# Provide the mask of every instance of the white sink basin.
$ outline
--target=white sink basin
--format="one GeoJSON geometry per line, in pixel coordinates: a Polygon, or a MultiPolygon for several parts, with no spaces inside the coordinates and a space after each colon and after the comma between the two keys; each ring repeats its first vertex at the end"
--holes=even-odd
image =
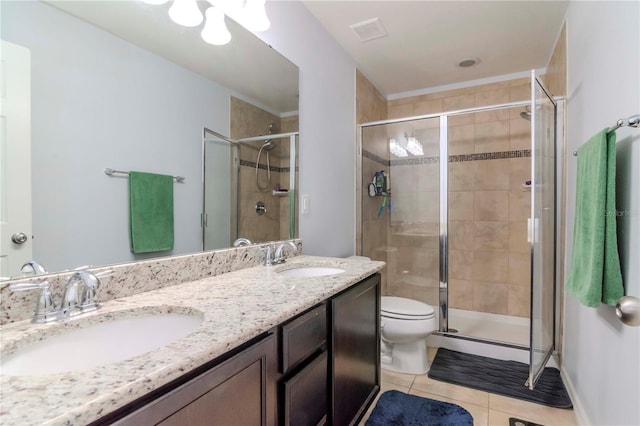
{"type": "Polygon", "coordinates": [[[0,366],[0,374],[14,376],[37,376],[76,371],[88,370],[103,365],[123,361],[159,348],[188,335],[197,329],[204,320],[198,316],[172,313],[164,313],[110,320],[81,328],[73,329],[26,345],[15,353],[2,359],[0,366]]]}
{"type": "Polygon", "coordinates": [[[334,275],[339,274],[345,272],[344,269],[328,267],[295,267],[297,268],[287,269],[277,273],[284,276],[293,277],[317,277],[334,275]]]}

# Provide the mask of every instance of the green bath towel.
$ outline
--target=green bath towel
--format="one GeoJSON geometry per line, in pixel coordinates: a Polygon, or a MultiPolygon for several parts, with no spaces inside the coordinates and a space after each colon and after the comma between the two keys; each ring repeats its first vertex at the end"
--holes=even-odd
{"type": "Polygon", "coordinates": [[[131,171],[129,175],[129,187],[130,203],[129,207],[130,217],[130,243],[132,253],[138,253],[164,251],[173,249],[174,241],[173,188],[173,176],[131,171]]]}
{"type": "Polygon", "coordinates": [[[578,162],[575,217],[571,268],[566,283],[566,289],[586,306],[597,307],[601,302],[610,305],[614,305],[624,292],[617,243],[616,227],[615,182],[616,152],[615,147],[616,135],[614,131],[607,135],[607,128],[593,136],[593,137],[578,150],[578,162]]]}

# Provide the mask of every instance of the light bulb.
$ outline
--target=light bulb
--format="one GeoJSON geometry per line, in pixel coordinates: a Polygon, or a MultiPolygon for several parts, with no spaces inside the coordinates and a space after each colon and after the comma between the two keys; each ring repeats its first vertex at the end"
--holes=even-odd
{"type": "Polygon", "coordinates": [[[390,152],[394,155],[398,157],[407,157],[408,155],[407,151],[397,143],[395,139],[394,140],[393,138],[389,140],[389,144],[390,152]]]}
{"type": "Polygon", "coordinates": [[[424,155],[423,152],[423,147],[421,143],[414,137],[408,137],[407,140],[406,150],[411,153],[411,154],[416,156],[420,155],[424,155]]]}
{"type": "Polygon", "coordinates": [[[168,12],[171,19],[177,24],[188,27],[194,27],[200,24],[203,20],[203,16],[195,0],[174,0],[173,3],[168,12]]]}
{"type": "Polygon", "coordinates": [[[231,35],[228,30],[224,21],[224,13],[218,7],[211,7],[206,10],[206,20],[205,25],[201,33],[201,35],[204,41],[210,44],[217,45],[223,45],[228,43],[231,39],[231,35]]]}
{"type": "Polygon", "coordinates": [[[141,0],[145,3],[152,5],[161,5],[167,3],[168,0],[141,0]]]}
{"type": "Polygon", "coordinates": [[[265,8],[265,0],[246,0],[245,6],[242,10],[242,18],[240,23],[246,28],[251,31],[266,31],[270,26],[270,22],[267,16],[265,8]]]}

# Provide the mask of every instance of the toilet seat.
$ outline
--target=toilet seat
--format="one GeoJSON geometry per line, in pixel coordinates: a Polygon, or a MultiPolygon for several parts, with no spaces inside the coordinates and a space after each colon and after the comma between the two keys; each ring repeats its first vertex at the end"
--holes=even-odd
{"type": "Polygon", "coordinates": [[[427,304],[414,300],[400,297],[384,296],[381,299],[381,316],[391,318],[407,320],[421,320],[430,319],[435,317],[435,311],[433,307],[427,304]]]}

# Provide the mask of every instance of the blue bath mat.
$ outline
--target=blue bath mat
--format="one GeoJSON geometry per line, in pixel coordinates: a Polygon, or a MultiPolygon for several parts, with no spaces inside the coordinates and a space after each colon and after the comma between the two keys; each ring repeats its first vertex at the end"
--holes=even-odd
{"type": "Polygon", "coordinates": [[[366,422],[366,426],[430,426],[434,425],[447,426],[473,426],[473,419],[470,413],[458,405],[407,394],[399,391],[391,390],[383,393],[379,399],[374,409],[366,422]]]}

